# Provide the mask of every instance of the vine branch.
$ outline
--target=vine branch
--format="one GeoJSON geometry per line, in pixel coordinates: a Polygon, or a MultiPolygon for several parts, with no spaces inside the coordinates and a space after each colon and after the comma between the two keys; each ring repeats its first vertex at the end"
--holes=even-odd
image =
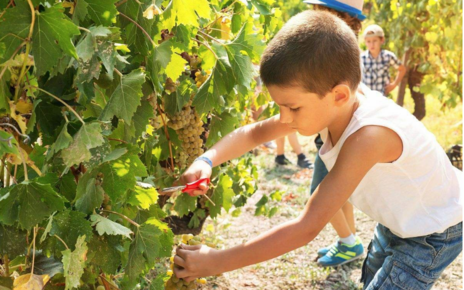
{"type": "Polygon", "coordinates": [[[138,228],[140,227],[140,225],[131,219],[124,215],[120,213],[108,210],[105,210],[103,209],[99,211],[104,212],[106,212],[114,214],[119,216],[127,221],[138,228]]]}
{"type": "Polygon", "coordinates": [[[120,15],[127,19],[136,25],[145,35],[150,41],[152,43],[153,47],[156,47],[156,43],[152,40],[151,36],[147,33],[147,31],[135,21],[123,13],[121,12],[119,12],[119,16],[120,15]]]}
{"type": "Polygon", "coordinates": [[[174,171],[174,164],[172,150],[172,142],[171,142],[167,128],[167,125],[164,118],[158,103],[157,102],[156,106],[162,120],[166,137],[168,141],[169,149],[170,153],[171,165],[171,169],[173,173],[174,171]]]}
{"type": "Polygon", "coordinates": [[[84,120],[83,120],[77,112],[70,106],[65,102],[56,96],[47,91],[35,86],[31,86],[29,85],[26,87],[36,89],[45,93],[61,103],[66,106],[69,110],[73,112],[76,117],[80,120],[82,124],[85,124],[84,120]]]}

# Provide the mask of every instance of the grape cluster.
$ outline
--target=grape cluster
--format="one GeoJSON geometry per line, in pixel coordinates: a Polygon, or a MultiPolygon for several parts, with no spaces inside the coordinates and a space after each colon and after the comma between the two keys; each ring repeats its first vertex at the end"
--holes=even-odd
{"type": "MultiPolygon", "coordinates": [[[[178,267],[174,263],[174,256],[170,257],[171,265],[171,269],[166,273],[171,277],[165,284],[165,290],[186,290],[197,289],[199,285],[206,284],[206,279],[203,278],[197,279],[194,281],[188,282],[182,279],[177,277],[173,272],[174,267],[178,267]]],[[[187,235],[182,235],[182,243],[190,245],[198,245],[202,243],[200,237],[189,234],[187,235]]]]}
{"type": "Polygon", "coordinates": [[[201,71],[197,71],[196,73],[195,71],[195,76],[196,86],[199,88],[208,78],[211,73],[212,72],[208,71],[205,73],[204,73],[201,71]]]}
{"type": "Polygon", "coordinates": [[[199,156],[203,153],[203,141],[201,138],[202,133],[204,132],[203,123],[197,112],[188,103],[182,110],[170,118],[168,125],[172,128],[177,131],[178,137],[182,142],[182,149],[179,153],[177,160],[181,169],[190,164],[199,156]]]}

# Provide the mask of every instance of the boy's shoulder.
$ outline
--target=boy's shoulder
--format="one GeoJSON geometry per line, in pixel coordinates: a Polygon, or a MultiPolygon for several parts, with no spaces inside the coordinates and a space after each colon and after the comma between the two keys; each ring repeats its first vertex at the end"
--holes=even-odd
{"type": "Polygon", "coordinates": [[[392,57],[396,58],[396,54],[391,51],[383,49],[382,49],[381,53],[385,56],[392,57]]]}

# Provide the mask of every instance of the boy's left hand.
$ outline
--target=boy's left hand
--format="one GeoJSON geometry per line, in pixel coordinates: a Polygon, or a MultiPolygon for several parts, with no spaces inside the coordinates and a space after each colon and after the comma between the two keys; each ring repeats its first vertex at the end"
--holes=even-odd
{"type": "Polygon", "coordinates": [[[386,96],[392,91],[396,88],[397,85],[395,83],[391,83],[385,86],[385,94],[386,96]]]}
{"type": "Polygon", "coordinates": [[[177,278],[181,278],[188,282],[192,281],[200,277],[205,277],[220,274],[220,266],[221,262],[218,256],[219,251],[208,247],[204,245],[198,245],[192,246],[183,244],[176,249],[176,254],[174,258],[174,262],[178,267],[174,267],[174,272],[177,278]]]}

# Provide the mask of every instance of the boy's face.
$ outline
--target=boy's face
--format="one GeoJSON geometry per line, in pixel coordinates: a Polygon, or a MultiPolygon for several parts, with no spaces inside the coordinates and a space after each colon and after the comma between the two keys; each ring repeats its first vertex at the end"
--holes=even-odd
{"type": "Polygon", "coordinates": [[[384,42],[384,38],[382,37],[377,36],[373,36],[371,37],[366,37],[365,39],[365,43],[367,47],[370,52],[379,52],[381,49],[381,47],[384,42]]]}
{"type": "Polygon", "coordinates": [[[310,136],[318,133],[329,126],[334,120],[337,112],[337,106],[333,94],[329,93],[322,98],[317,94],[308,92],[302,87],[297,85],[285,87],[272,85],[268,87],[271,96],[280,108],[280,122],[286,124],[292,128],[295,129],[301,134],[306,136],[310,136]]]}

